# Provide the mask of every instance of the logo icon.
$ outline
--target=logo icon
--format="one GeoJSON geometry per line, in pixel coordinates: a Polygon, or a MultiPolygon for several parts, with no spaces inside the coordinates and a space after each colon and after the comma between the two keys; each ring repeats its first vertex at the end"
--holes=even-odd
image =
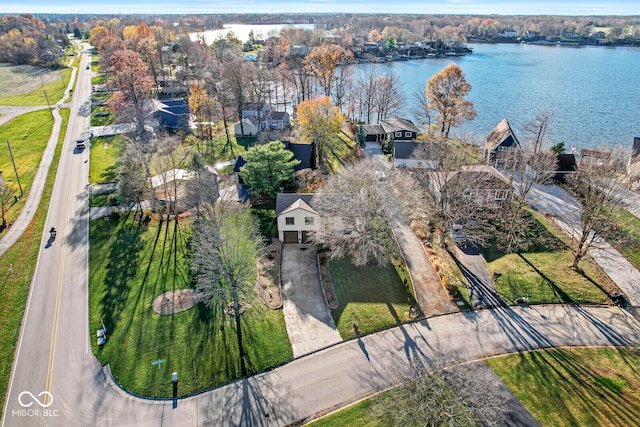
{"type": "Polygon", "coordinates": [[[47,391],[43,391],[39,393],[37,397],[29,391],[22,391],[18,397],[18,401],[21,406],[25,408],[32,406],[34,402],[41,406],[41,407],[46,408],[53,404],[53,395],[47,391]],[[29,395],[33,401],[28,401],[28,398],[25,404],[23,400],[23,396],[29,395]],[[38,397],[46,396],[40,401],[38,397]],[[48,403],[46,398],[48,395],[48,403]]]}

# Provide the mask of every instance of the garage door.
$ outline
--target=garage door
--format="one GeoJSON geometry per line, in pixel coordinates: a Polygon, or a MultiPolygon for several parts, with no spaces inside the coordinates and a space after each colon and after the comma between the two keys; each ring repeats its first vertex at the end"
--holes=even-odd
{"type": "Polygon", "coordinates": [[[284,243],[298,243],[298,232],[296,231],[285,231],[283,232],[284,236],[284,243]]]}

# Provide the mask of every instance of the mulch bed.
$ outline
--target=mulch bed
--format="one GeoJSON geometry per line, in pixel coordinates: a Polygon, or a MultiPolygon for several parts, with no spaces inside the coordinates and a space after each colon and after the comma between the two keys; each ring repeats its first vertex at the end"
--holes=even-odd
{"type": "Polygon", "coordinates": [[[327,251],[323,251],[318,253],[319,267],[321,280],[324,290],[328,306],[332,309],[335,309],[339,306],[339,302],[336,295],[333,285],[329,268],[329,263],[330,255],[327,251]]]}
{"type": "Polygon", "coordinates": [[[183,311],[193,307],[201,300],[201,295],[193,289],[183,289],[179,290],[166,292],[155,298],[152,303],[152,307],[155,312],[161,315],[169,315],[183,311]]]}
{"type": "Polygon", "coordinates": [[[258,273],[255,285],[255,290],[257,295],[264,304],[273,309],[277,309],[282,307],[282,302],[280,280],[280,263],[282,244],[279,240],[274,240],[267,248],[264,255],[258,261],[258,273]]]}

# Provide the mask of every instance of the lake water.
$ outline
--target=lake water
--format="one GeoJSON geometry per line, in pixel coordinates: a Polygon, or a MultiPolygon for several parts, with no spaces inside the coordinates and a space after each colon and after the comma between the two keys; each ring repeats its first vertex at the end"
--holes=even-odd
{"type": "Polygon", "coordinates": [[[314,24],[258,24],[254,25],[248,24],[225,24],[223,29],[211,30],[205,31],[202,33],[191,33],[190,36],[193,41],[197,40],[201,34],[204,34],[205,40],[207,44],[210,44],[219,37],[224,37],[228,33],[232,31],[238,39],[244,42],[249,41],[249,33],[253,30],[255,39],[265,39],[271,36],[278,36],[283,28],[298,28],[312,30],[315,28],[314,24]]]}
{"type": "MultiPolygon", "coordinates": [[[[411,102],[411,93],[425,87],[428,79],[452,61],[460,65],[472,87],[469,97],[476,106],[477,118],[456,131],[469,131],[485,137],[502,118],[507,118],[517,136],[522,134],[522,126],[540,112],[551,111],[554,117],[548,137],[549,143],[564,141],[567,148],[575,145],[578,149],[592,146],[621,144],[625,147],[630,147],[634,136],[640,136],[640,48],[573,47],[508,44],[472,44],[473,54],[458,58],[428,59],[381,64],[385,69],[393,70],[401,79],[406,102],[411,102]]],[[[410,107],[404,113],[411,118],[410,107]]]]}

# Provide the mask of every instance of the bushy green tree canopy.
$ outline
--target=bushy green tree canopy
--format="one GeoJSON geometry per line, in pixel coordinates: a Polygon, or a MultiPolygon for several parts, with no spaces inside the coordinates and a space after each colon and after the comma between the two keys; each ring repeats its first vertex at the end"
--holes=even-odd
{"type": "Polygon", "coordinates": [[[281,187],[285,187],[293,181],[293,176],[294,168],[300,161],[293,159],[293,153],[285,149],[283,145],[280,141],[272,141],[266,144],[253,147],[248,150],[244,157],[247,163],[240,169],[240,176],[249,187],[253,195],[263,195],[275,198],[281,187]]]}

